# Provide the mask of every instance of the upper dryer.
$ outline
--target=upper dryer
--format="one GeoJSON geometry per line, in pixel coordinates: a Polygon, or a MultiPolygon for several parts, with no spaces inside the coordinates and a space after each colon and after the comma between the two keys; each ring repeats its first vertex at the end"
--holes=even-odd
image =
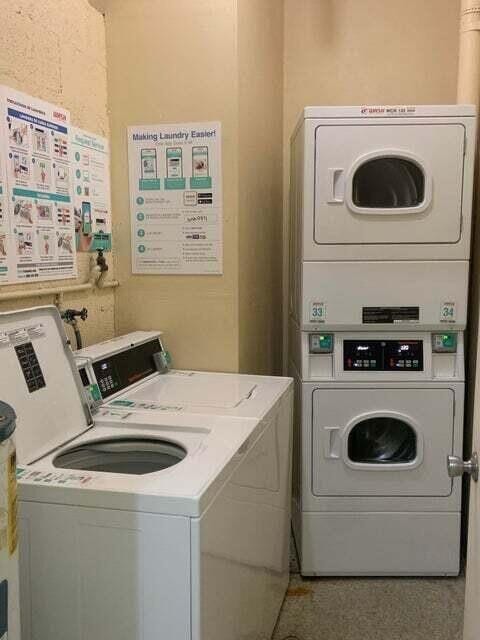
{"type": "Polygon", "coordinates": [[[464,260],[469,258],[475,145],[476,112],[473,105],[447,105],[441,106],[306,107],[292,137],[291,201],[292,205],[292,236],[294,252],[299,260],[464,260]]]}

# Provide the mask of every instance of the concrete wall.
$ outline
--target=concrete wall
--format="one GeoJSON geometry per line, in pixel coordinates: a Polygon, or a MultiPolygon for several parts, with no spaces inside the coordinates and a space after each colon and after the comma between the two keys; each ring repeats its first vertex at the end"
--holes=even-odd
{"type": "MultiPolygon", "coordinates": [[[[303,106],[322,105],[392,104],[431,104],[456,103],[456,88],[460,0],[403,0],[399,3],[380,0],[284,0],[284,168],[284,226],[288,231],[289,140],[303,106]]],[[[284,246],[284,300],[288,281],[287,237],[285,233],[284,246]]]]}
{"type": "Polygon", "coordinates": [[[282,231],[282,176],[283,56],[283,5],[277,0],[239,0],[238,7],[239,107],[239,288],[240,371],[268,374],[281,372],[281,331],[282,231]]]}
{"type": "MultiPolygon", "coordinates": [[[[85,0],[18,0],[14,2],[0,0],[1,27],[0,32],[0,83],[62,106],[70,110],[73,124],[108,137],[105,34],[103,17],[85,0]]],[[[87,344],[112,337],[114,330],[114,295],[112,289],[81,297],[70,295],[65,297],[65,305],[72,307],[87,306],[91,317],[81,328],[87,344]]],[[[16,303],[0,303],[0,311],[16,308],[53,303],[53,297],[33,298],[16,303]]],[[[88,277],[89,259],[88,254],[79,254],[79,282],[84,282],[88,277]]],[[[74,279],[36,286],[54,286],[74,284],[74,279]]],[[[3,286],[0,290],[10,292],[16,289],[12,286],[3,286]]],[[[30,285],[19,285],[17,289],[26,290],[30,285]]]]}

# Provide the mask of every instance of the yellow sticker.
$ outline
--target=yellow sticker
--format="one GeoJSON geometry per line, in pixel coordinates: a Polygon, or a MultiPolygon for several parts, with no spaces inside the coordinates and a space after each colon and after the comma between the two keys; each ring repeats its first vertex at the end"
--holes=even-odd
{"type": "Polygon", "coordinates": [[[16,468],[16,453],[14,450],[10,455],[8,461],[8,542],[10,556],[16,551],[18,543],[18,531],[17,524],[18,506],[17,491],[16,468]]]}

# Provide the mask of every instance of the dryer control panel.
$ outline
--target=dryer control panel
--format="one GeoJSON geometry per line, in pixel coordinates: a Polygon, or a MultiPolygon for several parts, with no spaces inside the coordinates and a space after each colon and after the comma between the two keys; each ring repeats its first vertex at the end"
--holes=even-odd
{"type": "Polygon", "coordinates": [[[404,340],[343,340],[343,362],[345,371],[355,371],[359,370],[370,371],[393,371],[406,370],[423,371],[423,340],[406,339],[404,340]]]}

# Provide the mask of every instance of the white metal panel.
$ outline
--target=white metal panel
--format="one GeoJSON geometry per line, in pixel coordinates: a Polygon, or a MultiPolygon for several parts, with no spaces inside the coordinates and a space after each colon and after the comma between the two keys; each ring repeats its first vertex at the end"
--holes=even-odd
{"type": "Polygon", "coordinates": [[[3,400],[12,405],[17,414],[16,444],[19,463],[26,464],[76,436],[89,428],[91,420],[82,392],[82,386],[57,308],[52,306],[0,314],[0,386],[3,400]],[[30,393],[15,347],[30,343],[32,344],[44,381],[45,385],[30,393]]]}
{"type": "Polygon", "coordinates": [[[318,244],[356,245],[367,244],[396,244],[457,243],[460,239],[462,215],[462,201],[465,127],[460,124],[402,124],[397,122],[386,125],[376,124],[329,125],[319,124],[316,130],[315,145],[315,180],[314,241],[318,244]],[[352,185],[355,173],[366,161],[386,156],[411,159],[420,167],[425,179],[424,205],[407,209],[359,209],[352,204],[352,185]]]}
{"type": "Polygon", "coordinates": [[[448,476],[445,465],[446,455],[453,453],[454,391],[449,389],[406,389],[399,386],[386,389],[331,388],[314,390],[313,395],[312,431],[312,490],[314,495],[435,496],[448,496],[452,491],[452,481],[448,476]],[[348,455],[348,436],[356,421],[378,415],[390,415],[404,420],[415,428],[417,439],[417,457],[414,462],[403,465],[385,464],[352,464],[348,455]]]}
{"type": "Polygon", "coordinates": [[[20,558],[21,568],[22,640],[49,640],[53,638],[119,640],[158,640],[160,629],[168,629],[168,637],[174,640],[190,640],[190,526],[188,518],[124,512],[107,509],[91,509],[22,502],[21,506],[22,544],[20,558]]]}
{"type": "Polygon", "coordinates": [[[139,387],[127,395],[131,400],[137,402],[157,402],[172,405],[193,405],[209,407],[216,409],[231,409],[236,407],[248,398],[256,387],[255,383],[247,377],[211,373],[202,375],[191,372],[172,372],[157,377],[145,385],[139,387]]]}
{"type": "Polygon", "coordinates": [[[239,455],[241,461],[221,493],[200,519],[192,521],[192,584],[201,586],[199,601],[193,602],[193,619],[192,640],[242,640],[246,638],[270,638],[288,585],[290,522],[292,397],[285,397],[260,436],[244,455],[239,455]]]}
{"type": "Polygon", "coordinates": [[[458,575],[460,556],[460,513],[425,513],[417,512],[395,513],[386,511],[382,513],[302,513],[302,534],[301,557],[302,574],[318,576],[327,575],[413,576],[418,575],[458,575]]]}
{"type": "Polygon", "coordinates": [[[303,262],[302,330],[362,330],[375,331],[436,330],[460,330],[465,328],[467,319],[468,275],[468,261],[387,261],[380,263],[370,261],[366,262],[303,262]],[[363,324],[363,307],[419,307],[419,321],[378,324],[363,324]],[[312,314],[312,303],[322,303],[325,313],[321,323],[312,314]],[[453,304],[454,316],[445,321],[442,313],[445,303],[453,304]]]}

